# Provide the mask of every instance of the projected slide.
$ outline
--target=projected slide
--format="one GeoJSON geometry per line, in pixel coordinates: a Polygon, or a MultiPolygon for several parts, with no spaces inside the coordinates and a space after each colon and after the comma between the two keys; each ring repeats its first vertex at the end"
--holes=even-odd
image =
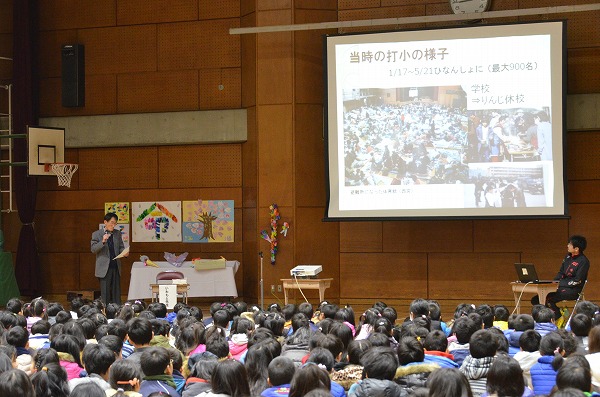
{"type": "Polygon", "coordinates": [[[329,189],[328,218],[497,217],[564,216],[565,198],[563,175],[563,24],[554,23],[509,25],[327,37],[327,121],[329,189]]]}

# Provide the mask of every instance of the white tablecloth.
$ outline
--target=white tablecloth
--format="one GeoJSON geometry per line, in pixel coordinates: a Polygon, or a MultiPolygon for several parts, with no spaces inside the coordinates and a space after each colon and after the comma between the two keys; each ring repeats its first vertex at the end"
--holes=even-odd
{"type": "Polygon", "coordinates": [[[128,300],[151,298],[151,293],[150,284],[156,283],[156,276],[160,271],[171,270],[181,271],[184,275],[190,287],[188,293],[188,297],[237,297],[237,290],[235,280],[235,276],[240,264],[238,261],[227,261],[225,269],[217,269],[196,271],[191,261],[184,262],[180,268],[176,267],[165,261],[155,262],[159,267],[145,266],[143,262],[134,262],[132,268],[128,296],[128,300]]]}

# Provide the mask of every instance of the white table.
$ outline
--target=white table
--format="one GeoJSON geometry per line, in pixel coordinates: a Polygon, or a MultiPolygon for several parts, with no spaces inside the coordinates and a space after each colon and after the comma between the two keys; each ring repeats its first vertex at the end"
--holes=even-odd
{"type": "Polygon", "coordinates": [[[182,272],[190,286],[188,293],[188,297],[238,297],[235,280],[235,276],[240,264],[238,261],[227,261],[225,269],[217,269],[196,271],[191,261],[184,262],[181,267],[176,267],[165,261],[161,261],[155,263],[160,267],[145,266],[143,262],[134,262],[132,268],[128,296],[128,300],[137,299],[148,299],[152,298],[152,293],[150,285],[156,283],[156,276],[159,272],[167,270],[173,270],[182,272]]]}

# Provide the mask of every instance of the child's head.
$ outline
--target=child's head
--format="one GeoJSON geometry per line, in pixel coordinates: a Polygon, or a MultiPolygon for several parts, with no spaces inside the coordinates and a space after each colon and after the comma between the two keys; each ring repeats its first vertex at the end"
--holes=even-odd
{"type": "Polygon", "coordinates": [[[318,340],[317,346],[324,348],[330,352],[336,361],[340,361],[343,351],[344,351],[344,347],[343,343],[340,338],[330,333],[325,335],[318,340]]]}
{"type": "Polygon", "coordinates": [[[575,314],[576,313],[586,314],[588,317],[593,318],[594,316],[598,311],[598,305],[590,301],[583,300],[578,303],[577,304],[574,310],[575,314]]]}
{"type": "Polygon", "coordinates": [[[562,337],[556,332],[550,332],[542,337],[540,343],[540,347],[539,351],[542,356],[551,356],[562,353],[564,346],[564,342],[562,337]]]}
{"type": "Polygon", "coordinates": [[[372,346],[371,342],[367,340],[352,340],[348,346],[348,358],[349,364],[359,365],[362,357],[372,346]]]}
{"type": "Polygon", "coordinates": [[[331,381],[326,370],[321,369],[318,365],[312,364],[306,365],[297,370],[291,382],[289,397],[302,397],[314,389],[325,389],[328,393],[330,390],[331,381]]]}
{"type": "Polygon", "coordinates": [[[122,389],[125,391],[138,391],[141,380],[141,373],[138,365],[137,365],[131,361],[125,360],[118,360],[110,367],[109,383],[113,389],[122,389]]]}
{"type": "Polygon", "coordinates": [[[470,385],[465,375],[458,368],[441,368],[432,372],[428,378],[429,394],[430,397],[473,397],[470,385]]]}
{"type": "Polygon", "coordinates": [[[487,375],[486,390],[489,395],[506,396],[521,396],[525,387],[523,372],[518,361],[507,355],[499,354],[495,359],[487,375]]]}
{"type": "Polygon", "coordinates": [[[536,331],[532,329],[530,329],[523,332],[519,339],[519,344],[520,348],[524,351],[533,353],[539,350],[540,343],[541,339],[541,335],[536,331]]]}
{"type": "Polygon", "coordinates": [[[21,327],[17,326],[8,330],[6,334],[6,342],[11,345],[17,348],[24,348],[28,345],[29,334],[27,330],[21,327]]]}
{"type": "Polygon", "coordinates": [[[35,354],[32,361],[32,372],[36,372],[42,370],[42,368],[46,366],[51,363],[59,364],[59,358],[58,354],[55,349],[49,348],[40,348],[35,354]]]}
{"type": "Polygon", "coordinates": [[[402,338],[399,342],[397,348],[397,353],[400,366],[401,365],[406,365],[410,363],[419,362],[424,362],[424,350],[422,344],[414,337],[407,336],[402,338]]]}
{"type": "Polygon", "coordinates": [[[469,341],[469,352],[473,358],[477,358],[494,357],[496,353],[498,346],[498,340],[492,333],[487,330],[477,330],[471,337],[469,341]]]}
{"type": "Polygon", "coordinates": [[[51,340],[50,347],[57,351],[59,353],[66,353],[72,356],[74,361],[81,367],[83,366],[81,362],[80,355],[80,349],[78,341],[76,337],[72,335],[66,334],[60,334],[51,340]]]}
{"type": "Polygon", "coordinates": [[[134,344],[140,346],[148,345],[152,339],[153,335],[152,325],[148,319],[144,318],[132,318],[127,324],[127,336],[130,341],[134,344]]]}
{"type": "Polygon", "coordinates": [[[392,348],[384,347],[373,347],[362,356],[361,363],[364,369],[363,371],[364,377],[383,380],[393,380],[399,363],[396,355],[392,348]]]}
{"type": "Polygon", "coordinates": [[[429,315],[432,321],[441,321],[441,308],[439,304],[436,300],[429,300],[429,315]]]}
{"type": "Polygon", "coordinates": [[[158,336],[159,335],[167,337],[169,334],[171,327],[168,321],[163,318],[157,318],[150,320],[150,324],[151,323],[154,336],[158,336]]]}
{"type": "Polygon", "coordinates": [[[269,364],[268,367],[268,381],[271,386],[278,386],[286,384],[290,384],[295,373],[296,368],[293,362],[289,357],[275,357],[269,364]]]}
{"type": "Polygon", "coordinates": [[[82,357],[85,370],[90,374],[97,374],[102,376],[108,373],[109,369],[116,359],[115,353],[107,347],[103,345],[92,343],[88,343],[84,349],[82,357]]]}
{"type": "Polygon", "coordinates": [[[519,315],[518,315],[514,322],[514,330],[517,331],[525,331],[529,329],[534,329],[535,324],[533,316],[526,314],[521,314],[519,315]]]}
{"type": "Polygon", "coordinates": [[[120,358],[123,345],[123,340],[118,337],[119,336],[113,335],[106,335],[98,340],[98,344],[106,347],[114,353],[116,357],[120,358]]]}
{"type": "Polygon", "coordinates": [[[592,325],[591,318],[586,315],[587,314],[577,313],[572,318],[570,324],[571,329],[575,336],[586,337],[591,329],[592,325]]]}
{"type": "Polygon", "coordinates": [[[475,331],[474,329],[475,325],[467,316],[463,316],[457,318],[454,323],[452,329],[452,333],[456,336],[458,343],[463,344],[469,343],[471,336],[475,331]]]}
{"type": "Polygon", "coordinates": [[[210,381],[213,372],[218,362],[218,358],[213,354],[209,352],[203,352],[201,353],[194,354],[188,358],[188,367],[191,363],[191,376],[205,380],[210,381]]]}
{"type": "Polygon", "coordinates": [[[476,308],[476,313],[477,313],[481,316],[484,327],[485,328],[489,328],[493,326],[494,317],[494,313],[491,307],[487,304],[482,304],[476,308]]]}
{"type": "Polygon", "coordinates": [[[226,358],[229,354],[229,345],[225,335],[225,330],[222,328],[215,325],[206,330],[205,334],[206,340],[206,351],[210,352],[214,354],[220,358],[226,358]]]}
{"type": "Polygon", "coordinates": [[[298,311],[299,313],[303,313],[308,319],[312,319],[313,313],[314,313],[313,308],[311,304],[307,302],[304,302],[299,305],[298,306],[298,311]]]}
{"type": "Polygon", "coordinates": [[[156,318],[165,318],[167,315],[167,308],[165,304],[160,302],[153,302],[155,303],[151,303],[148,307],[148,310],[152,312],[154,314],[156,318]]]}
{"type": "Polygon", "coordinates": [[[334,356],[330,351],[325,348],[321,347],[317,347],[311,350],[310,355],[307,361],[312,363],[319,364],[323,365],[328,372],[332,371],[335,364],[334,356]]]}
{"type": "Polygon", "coordinates": [[[0,374],[0,395],[5,396],[35,397],[35,394],[32,383],[27,375],[24,371],[17,369],[11,369],[0,374]]]}
{"type": "Polygon", "coordinates": [[[40,298],[35,298],[37,299],[32,300],[30,308],[32,317],[38,317],[47,318],[47,314],[46,312],[48,304],[49,303],[45,300],[40,298]]]}
{"type": "Polygon", "coordinates": [[[221,309],[216,311],[212,317],[213,317],[213,321],[216,326],[221,326],[219,327],[227,328],[229,323],[230,318],[228,312],[225,310],[221,309]]]}
{"type": "Polygon", "coordinates": [[[162,347],[150,347],[144,350],[140,358],[141,368],[145,376],[154,376],[166,374],[171,376],[172,372],[171,359],[167,350],[162,347]]]}
{"type": "Polygon", "coordinates": [[[423,315],[428,316],[429,316],[429,303],[426,299],[418,298],[414,300],[413,300],[410,305],[410,315],[411,321],[415,317],[423,315]]]}
{"type": "Polygon", "coordinates": [[[493,309],[494,319],[496,321],[508,321],[509,317],[509,311],[507,307],[505,305],[499,304],[500,305],[495,305],[493,309]]]}
{"type": "Polygon", "coordinates": [[[426,350],[431,351],[437,351],[444,352],[447,350],[448,344],[447,338],[444,332],[439,330],[434,330],[429,333],[425,339],[423,346],[426,350]]]}
{"type": "Polygon", "coordinates": [[[23,306],[24,302],[18,298],[11,298],[6,304],[6,310],[15,314],[20,314],[22,311],[23,306]]]}
{"type": "Polygon", "coordinates": [[[291,321],[292,316],[297,313],[297,309],[296,305],[292,304],[287,304],[283,307],[282,312],[282,314],[284,317],[286,321],[291,321]]]}
{"type": "Polygon", "coordinates": [[[327,333],[335,336],[339,338],[343,345],[343,350],[347,352],[348,346],[353,339],[353,333],[351,328],[347,324],[337,321],[333,321],[330,325],[327,333]]]}
{"type": "Polygon", "coordinates": [[[576,355],[570,357],[559,369],[556,375],[556,385],[559,390],[567,388],[574,388],[586,393],[590,393],[592,388],[592,378],[589,363],[585,358],[582,360],[572,360],[576,355]]]}
{"type": "Polygon", "coordinates": [[[248,383],[246,370],[243,364],[235,360],[223,360],[218,363],[213,372],[211,379],[211,384],[213,393],[218,394],[225,394],[231,397],[245,397],[250,395],[250,388],[248,383]]]}
{"type": "Polygon", "coordinates": [[[553,322],[555,316],[553,310],[547,307],[544,307],[537,311],[536,316],[533,316],[535,322],[540,323],[549,323],[553,322]]]}

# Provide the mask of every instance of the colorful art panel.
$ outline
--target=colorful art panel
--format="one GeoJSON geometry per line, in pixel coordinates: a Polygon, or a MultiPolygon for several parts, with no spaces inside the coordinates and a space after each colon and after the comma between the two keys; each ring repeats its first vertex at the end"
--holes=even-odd
{"type": "Polygon", "coordinates": [[[115,213],[118,217],[118,223],[124,223],[128,224],[130,220],[130,207],[129,202],[106,202],[105,205],[105,214],[110,212],[115,213]]]}
{"type": "Polygon", "coordinates": [[[132,219],[132,242],[175,242],[182,241],[181,228],[182,221],[181,214],[181,202],[177,201],[167,201],[157,202],[134,202],[131,207],[132,219]]]}
{"type": "MultiPolygon", "coordinates": [[[[130,225],[128,224],[119,224],[115,226],[115,229],[119,230],[121,233],[122,238],[124,243],[124,247],[126,248],[130,246],[130,225]]],[[[103,224],[99,224],[99,229],[102,230],[104,229],[104,224],[102,223],[103,224]]]]}
{"type": "Polygon", "coordinates": [[[229,242],[234,242],[234,200],[197,200],[195,201],[183,201],[183,242],[198,243],[229,242]]]}

